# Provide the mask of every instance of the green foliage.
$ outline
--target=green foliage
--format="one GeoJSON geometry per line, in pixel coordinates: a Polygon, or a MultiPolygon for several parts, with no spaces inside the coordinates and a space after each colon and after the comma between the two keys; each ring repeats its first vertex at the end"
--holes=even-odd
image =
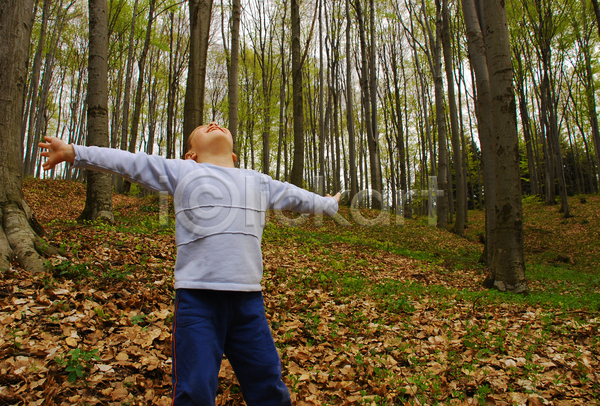
{"type": "Polygon", "coordinates": [[[54,265],[48,262],[50,268],[54,277],[67,279],[80,280],[89,277],[94,275],[90,270],[91,263],[87,263],[75,264],[67,260],[54,265]]]}
{"type": "Polygon", "coordinates": [[[100,361],[100,357],[97,355],[98,349],[94,349],[90,351],[84,351],[79,348],[77,348],[70,351],[66,357],[57,357],[53,360],[61,367],[65,367],[65,371],[69,373],[67,379],[69,383],[73,383],[78,379],[84,377],[92,365],[92,360],[100,361]]]}

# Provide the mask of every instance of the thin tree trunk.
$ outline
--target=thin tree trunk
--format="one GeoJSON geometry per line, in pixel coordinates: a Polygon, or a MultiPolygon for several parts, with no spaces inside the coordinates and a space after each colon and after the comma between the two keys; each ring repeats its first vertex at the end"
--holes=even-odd
{"type": "MultiPolygon", "coordinates": [[[[89,51],[88,74],[87,119],[88,131],[87,146],[109,147],[108,130],[108,70],[107,7],[106,0],[89,0],[89,51]]],[[[85,208],[78,218],[78,221],[88,220],[93,221],[97,220],[114,223],[112,200],[111,175],[95,171],[86,170],[87,182],[87,188],[85,208]]]]}
{"type": "Polygon", "coordinates": [[[300,19],[299,0],[291,0],[292,49],[292,74],[293,96],[293,112],[294,146],[293,162],[291,174],[291,183],[299,187],[303,187],[304,159],[304,124],[303,101],[303,86],[300,36],[301,34],[300,19]]]}
{"type": "MultiPolygon", "coordinates": [[[[123,96],[122,117],[121,126],[120,149],[123,150],[127,150],[127,143],[129,136],[129,115],[131,100],[131,88],[133,71],[135,46],[134,45],[136,22],[137,22],[138,0],[135,0],[133,10],[131,28],[128,43],[128,52],[126,66],[125,86],[123,96]]],[[[123,193],[123,185],[124,179],[121,177],[116,177],[115,190],[119,193],[123,193]]]]}
{"type": "Polygon", "coordinates": [[[442,17],[440,0],[436,0],[436,32],[434,52],[434,70],[436,115],[436,120],[438,135],[438,187],[444,191],[444,196],[437,199],[437,227],[446,230],[449,216],[449,209],[448,205],[449,201],[448,172],[449,172],[447,150],[447,130],[445,114],[444,85],[442,71],[442,17]]]}
{"type": "Polygon", "coordinates": [[[352,63],[350,49],[350,44],[351,20],[349,9],[349,0],[346,0],[345,4],[346,8],[346,89],[347,97],[346,95],[347,128],[348,132],[350,181],[350,190],[349,203],[358,192],[358,184],[356,162],[355,129],[354,125],[352,87],[352,63]]]}
{"type": "Polygon", "coordinates": [[[23,116],[22,127],[22,142],[24,142],[25,134],[28,127],[27,146],[25,153],[25,158],[23,164],[23,172],[29,171],[32,148],[38,148],[34,144],[33,138],[35,113],[37,106],[39,79],[41,68],[42,55],[45,44],[48,16],[51,3],[51,0],[44,0],[41,25],[38,44],[34,59],[28,95],[23,116]],[[27,126],[27,119],[29,123],[27,126]]]}
{"type": "Polygon", "coordinates": [[[492,133],[494,126],[492,112],[492,104],[484,38],[481,27],[483,23],[478,16],[474,0],[462,0],[463,13],[467,32],[469,54],[475,74],[477,95],[476,106],[479,136],[481,147],[483,169],[486,221],[485,249],[480,261],[484,262],[489,265],[492,263],[492,255],[495,249],[495,229],[496,219],[495,215],[496,187],[494,140],[492,133]]]}
{"type": "Polygon", "coordinates": [[[464,235],[465,221],[466,198],[463,168],[463,161],[461,153],[461,144],[457,116],[458,116],[454,91],[454,81],[450,29],[450,14],[448,8],[447,0],[442,0],[442,40],[448,92],[449,108],[451,128],[451,138],[454,162],[456,185],[456,215],[453,232],[460,236],[464,235]]]}
{"type": "Polygon", "coordinates": [[[281,63],[281,80],[279,100],[279,125],[278,148],[277,156],[276,179],[280,181],[280,171],[282,151],[282,146],[284,139],[284,127],[285,123],[284,116],[285,108],[287,105],[285,96],[285,92],[287,85],[285,54],[285,22],[287,11],[287,2],[283,0],[283,14],[282,19],[280,51],[281,63]]]}
{"type": "MultiPolygon", "coordinates": [[[[239,37],[240,25],[241,5],[240,0],[232,0],[231,23],[231,50],[228,74],[229,104],[229,109],[228,113],[229,121],[229,129],[233,139],[234,153],[238,154],[237,141],[238,113],[239,97],[239,87],[238,83],[239,77],[239,37]]],[[[239,167],[239,160],[237,163],[239,167]]]]}
{"type": "Polygon", "coordinates": [[[190,29],[189,62],[184,111],[184,118],[183,141],[184,146],[194,129],[203,124],[205,82],[209,39],[213,0],[189,0],[190,29]]]}
{"type": "Polygon", "coordinates": [[[517,76],[515,83],[519,96],[519,106],[526,148],[529,176],[530,174],[531,192],[532,195],[538,195],[539,191],[537,181],[537,173],[531,137],[531,127],[525,92],[525,85],[524,83],[525,77],[522,65],[521,55],[519,51],[515,50],[514,54],[517,61],[517,76]]]}

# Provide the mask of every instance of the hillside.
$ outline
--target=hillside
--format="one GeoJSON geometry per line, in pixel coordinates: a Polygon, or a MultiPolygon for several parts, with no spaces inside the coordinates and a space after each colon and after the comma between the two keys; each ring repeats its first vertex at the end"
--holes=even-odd
{"type": "MultiPolygon", "coordinates": [[[[356,224],[347,208],[339,213],[352,224],[344,227],[327,218],[320,227],[312,217],[297,227],[289,227],[271,213],[264,235],[264,298],[273,334],[283,360],[285,380],[297,405],[371,404],[378,405],[417,404],[557,405],[600,404],[600,280],[599,195],[572,198],[572,218],[563,220],[554,208],[527,198],[525,206],[525,243],[531,294],[523,297],[481,289],[486,270],[477,262],[482,250],[483,212],[470,212],[466,239],[426,226],[426,219],[407,220],[397,227],[393,215],[388,226],[364,227],[356,224]]],[[[159,224],[157,199],[114,196],[116,226],[75,223],[85,199],[85,186],[74,182],[28,179],[24,185],[25,198],[48,233],[47,242],[63,249],[63,258],[52,258],[53,268],[43,275],[30,276],[17,266],[2,276],[0,291],[0,404],[56,405],[85,404],[170,404],[170,329],[174,296],[172,270],[176,253],[172,222],[166,227],[159,224]]],[[[223,361],[217,405],[243,404],[231,366],[223,361]]]]}

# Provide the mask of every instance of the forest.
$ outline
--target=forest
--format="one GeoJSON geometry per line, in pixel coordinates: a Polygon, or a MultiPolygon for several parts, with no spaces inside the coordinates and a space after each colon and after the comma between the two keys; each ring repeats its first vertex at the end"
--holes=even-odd
{"type": "MultiPolygon", "coordinates": [[[[492,262],[495,243],[523,233],[507,222],[496,224],[495,209],[510,201],[513,219],[520,216],[519,195],[536,196],[551,206],[560,202],[559,212],[567,219],[570,215],[568,196],[597,192],[600,142],[596,109],[596,46],[600,37],[596,1],[578,3],[558,0],[509,1],[495,14],[475,1],[395,1],[246,2],[110,0],[102,6],[106,25],[99,43],[106,47],[106,67],[100,85],[106,87],[106,123],[101,124],[103,145],[179,159],[186,139],[196,125],[215,121],[231,128],[240,167],[251,168],[320,193],[345,191],[345,201],[386,207],[409,218],[415,215],[432,215],[440,228],[452,227],[456,234],[463,235],[469,209],[488,208],[485,261],[492,262]],[[507,125],[495,110],[506,112],[507,125]]],[[[89,111],[95,111],[88,97],[88,60],[92,61],[92,33],[87,31],[89,14],[84,1],[36,1],[23,94],[23,172],[29,176],[84,180],[85,174],[66,166],[42,174],[37,142],[48,134],[72,143],[98,145],[90,134],[89,111]]],[[[130,183],[114,179],[116,192],[129,193],[130,183]]],[[[526,289],[521,275],[510,283],[511,290],[526,289]]]]}
{"type": "MultiPolygon", "coordinates": [[[[317,0],[0,0],[0,271],[3,280],[0,289],[0,404],[35,404],[170,404],[170,322],[172,318],[173,216],[164,225],[164,198],[118,177],[77,169],[66,163],[46,172],[38,143],[48,136],[81,145],[108,147],[180,160],[193,128],[213,121],[230,129],[238,165],[324,195],[342,192],[341,217],[365,216],[367,226],[327,220],[324,228],[311,221],[291,229],[271,220],[265,231],[265,302],[269,320],[284,366],[284,379],[296,404],[597,404],[600,395],[597,311],[600,305],[597,226],[600,185],[600,131],[596,112],[600,18],[599,0],[317,0]],[[66,340],[63,346],[52,343],[56,334],[66,340]]],[[[217,405],[243,402],[232,368],[226,361],[220,372],[217,405]]]]}
{"type": "MultiPolygon", "coordinates": [[[[440,163],[446,158],[450,204],[459,200],[457,189],[465,195],[468,209],[484,207],[482,150],[478,125],[477,91],[473,64],[469,57],[467,32],[460,2],[406,1],[334,1],[302,2],[299,7],[304,133],[301,141],[304,166],[300,177],[307,188],[315,188],[319,176],[325,176],[325,190],[350,190],[353,178],[358,188],[382,191],[385,202],[394,208],[398,191],[427,190],[428,175],[437,175],[440,163]],[[443,116],[436,110],[439,96],[443,116]],[[441,95],[437,95],[435,85],[442,85],[441,95]],[[456,187],[460,178],[465,186],[456,187]]],[[[595,80],[599,30],[593,3],[552,0],[508,1],[506,5],[517,104],[521,187],[523,195],[539,195],[550,205],[558,196],[598,192],[598,139],[595,80]]],[[[108,0],[108,106],[110,147],[180,158],[184,135],[184,102],[190,45],[189,7],[185,1],[108,0]]],[[[240,166],[272,174],[274,178],[290,180],[298,142],[293,133],[291,29],[289,2],[250,1],[240,6],[239,63],[236,138],[240,166]]],[[[29,54],[22,131],[25,148],[23,169],[30,176],[72,179],[84,176],[64,168],[48,175],[41,174],[37,141],[45,135],[57,136],[74,143],[86,144],[88,14],[85,1],[37,1],[29,54]]],[[[212,6],[206,65],[205,97],[201,122],[229,123],[228,70],[231,63],[232,5],[221,1],[212,6]]],[[[406,211],[419,211],[420,198],[414,197],[406,211]]]]}

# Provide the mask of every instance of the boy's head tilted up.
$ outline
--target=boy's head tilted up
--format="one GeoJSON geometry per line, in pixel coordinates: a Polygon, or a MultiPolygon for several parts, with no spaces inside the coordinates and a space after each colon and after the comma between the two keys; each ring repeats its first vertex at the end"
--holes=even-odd
{"type": "Polygon", "coordinates": [[[185,159],[191,159],[199,163],[209,163],[219,166],[230,167],[234,167],[238,157],[233,152],[233,140],[229,130],[218,125],[214,121],[209,124],[197,127],[190,135],[185,146],[185,159]]]}

